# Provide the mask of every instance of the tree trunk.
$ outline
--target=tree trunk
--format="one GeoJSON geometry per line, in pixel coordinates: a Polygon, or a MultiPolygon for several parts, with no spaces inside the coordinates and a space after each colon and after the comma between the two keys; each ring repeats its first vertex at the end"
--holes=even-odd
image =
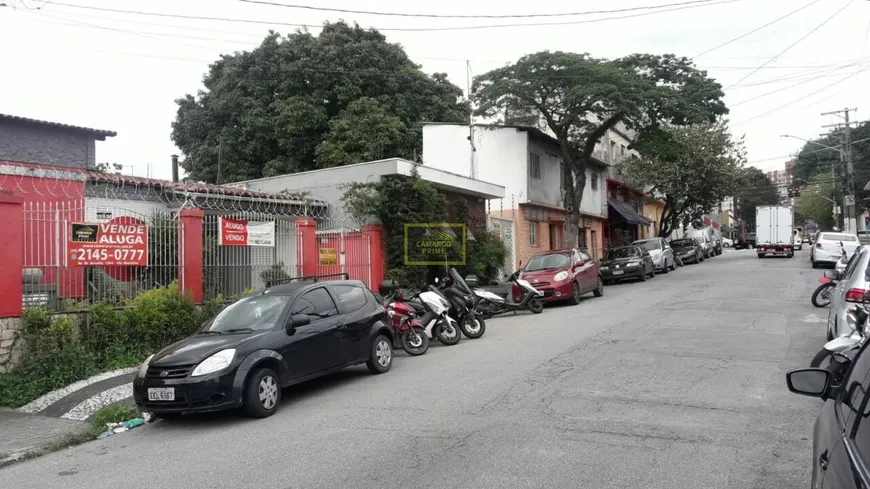
{"type": "Polygon", "coordinates": [[[579,246],[579,235],[580,209],[586,181],[585,170],[586,166],[585,162],[577,163],[569,166],[564,161],[562,164],[563,169],[562,173],[563,177],[563,189],[562,193],[565,212],[565,221],[563,225],[563,248],[573,248],[579,246]],[[571,166],[583,168],[582,172],[578,172],[572,171],[571,166]]]}

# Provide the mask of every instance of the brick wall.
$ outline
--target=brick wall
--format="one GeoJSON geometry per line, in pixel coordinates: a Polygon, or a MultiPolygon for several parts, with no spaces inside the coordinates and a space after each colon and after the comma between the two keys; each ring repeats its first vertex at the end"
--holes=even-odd
{"type": "Polygon", "coordinates": [[[447,201],[448,206],[447,210],[448,214],[448,218],[452,223],[456,218],[455,211],[457,206],[460,202],[464,202],[468,209],[470,220],[470,227],[472,232],[485,231],[487,222],[486,217],[486,200],[454,192],[441,192],[447,201]]]}
{"type": "Polygon", "coordinates": [[[17,123],[13,121],[0,121],[0,160],[28,163],[35,163],[76,168],[95,168],[95,138],[88,133],[34,125],[17,123]]]}

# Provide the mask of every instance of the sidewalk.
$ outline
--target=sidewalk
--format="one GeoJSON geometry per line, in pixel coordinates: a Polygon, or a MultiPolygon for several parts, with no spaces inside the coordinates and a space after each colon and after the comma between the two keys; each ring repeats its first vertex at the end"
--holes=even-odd
{"type": "Polygon", "coordinates": [[[12,462],[54,449],[65,442],[77,437],[83,436],[87,431],[89,426],[86,422],[60,418],[41,416],[4,408],[0,408],[0,468],[12,462]]]}

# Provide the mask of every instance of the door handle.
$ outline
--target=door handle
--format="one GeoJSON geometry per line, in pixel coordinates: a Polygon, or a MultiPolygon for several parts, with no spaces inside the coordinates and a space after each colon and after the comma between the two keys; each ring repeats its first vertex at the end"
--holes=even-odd
{"type": "Polygon", "coordinates": [[[821,470],[824,471],[828,468],[829,460],[828,461],[827,451],[824,451],[819,457],[819,465],[821,470]]]}

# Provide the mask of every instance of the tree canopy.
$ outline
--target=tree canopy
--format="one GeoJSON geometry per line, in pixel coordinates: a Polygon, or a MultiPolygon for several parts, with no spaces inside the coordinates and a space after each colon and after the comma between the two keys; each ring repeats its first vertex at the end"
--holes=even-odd
{"type": "Polygon", "coordinates": [[[391,157],[414,158],[422,153],[421,121],[466,122],[470,110],[460,88],[450,83],[444,74],[427,75],[410,60],[400,45],[388,42],[380,32],[339,22],[326,24],[318,37],[302,30],[284,37],[272,31],[255,50],[223,56],[210,66],[204,78],[204,90],[177,100],[178,108],[176,120],[172,125],[172,139],[186,156],[181,166],[196,180],[217,182],[220,162],[220,182],[236,181],[391,157]]]}
{"type": "Polygon", "coordinates": [[[738,218],[746,223],[747,229],[755,229],[756,206],[779,205],[781,200],[778,189],[762,170],[754,167],[744,168],[739,178],[738,189],[734,194],[738,218]]]}
{"type": "Polygon", "coordinates": [[[801,223],[807,221],[816,222],[821,229],[831,229],[835,226],[840,225],[834,218],[833,211],[833,199],[841,206],[843,200],[842,187],[831,185],[830,177],[823,174],[818,174],[806,181],[795,200],[796,222],[801,223]]]}
{"type": "Polygon", "coordinates": [[[543,51],[522,57],[516,63],[490,71],[475,78],[472,88],[477,114],[490,117],[502,116],[507,110],[540,115],[559,142],[563,168],[563,200],[566,212],[564,246],[575,246],[577,242],[581,202],[586,178],[586,169],[597,145],[608,130],[622,122],[638,135],[637,145],[651,144],[664,134],[660,128],[663,124],[682,125],[714,122],[718,116],[727,113],[720,84],[707,77],[706,72],[697,70],[689,59],[674,56],[638,54],[615,60],[596,59],[586,54],[543,51]]]}
{"type": "Polygon", "coordinates": [[[684,126],[669,125],[660,127],[657,137],[647,139],[643,146],[644,150],[640,157],[629,158],[625,163],[624,171],[629,181],[637,186],[650,186],[649,193],[664,200],[665,205],[660,221],[659,236],[668,237],[675,230],[691,224],[700,226],[704,215],[710,212],[737,189],[742,167],[745,161],[745,150],[741,141],[732,138],[726,124],[719,122],[684,126]]]}

